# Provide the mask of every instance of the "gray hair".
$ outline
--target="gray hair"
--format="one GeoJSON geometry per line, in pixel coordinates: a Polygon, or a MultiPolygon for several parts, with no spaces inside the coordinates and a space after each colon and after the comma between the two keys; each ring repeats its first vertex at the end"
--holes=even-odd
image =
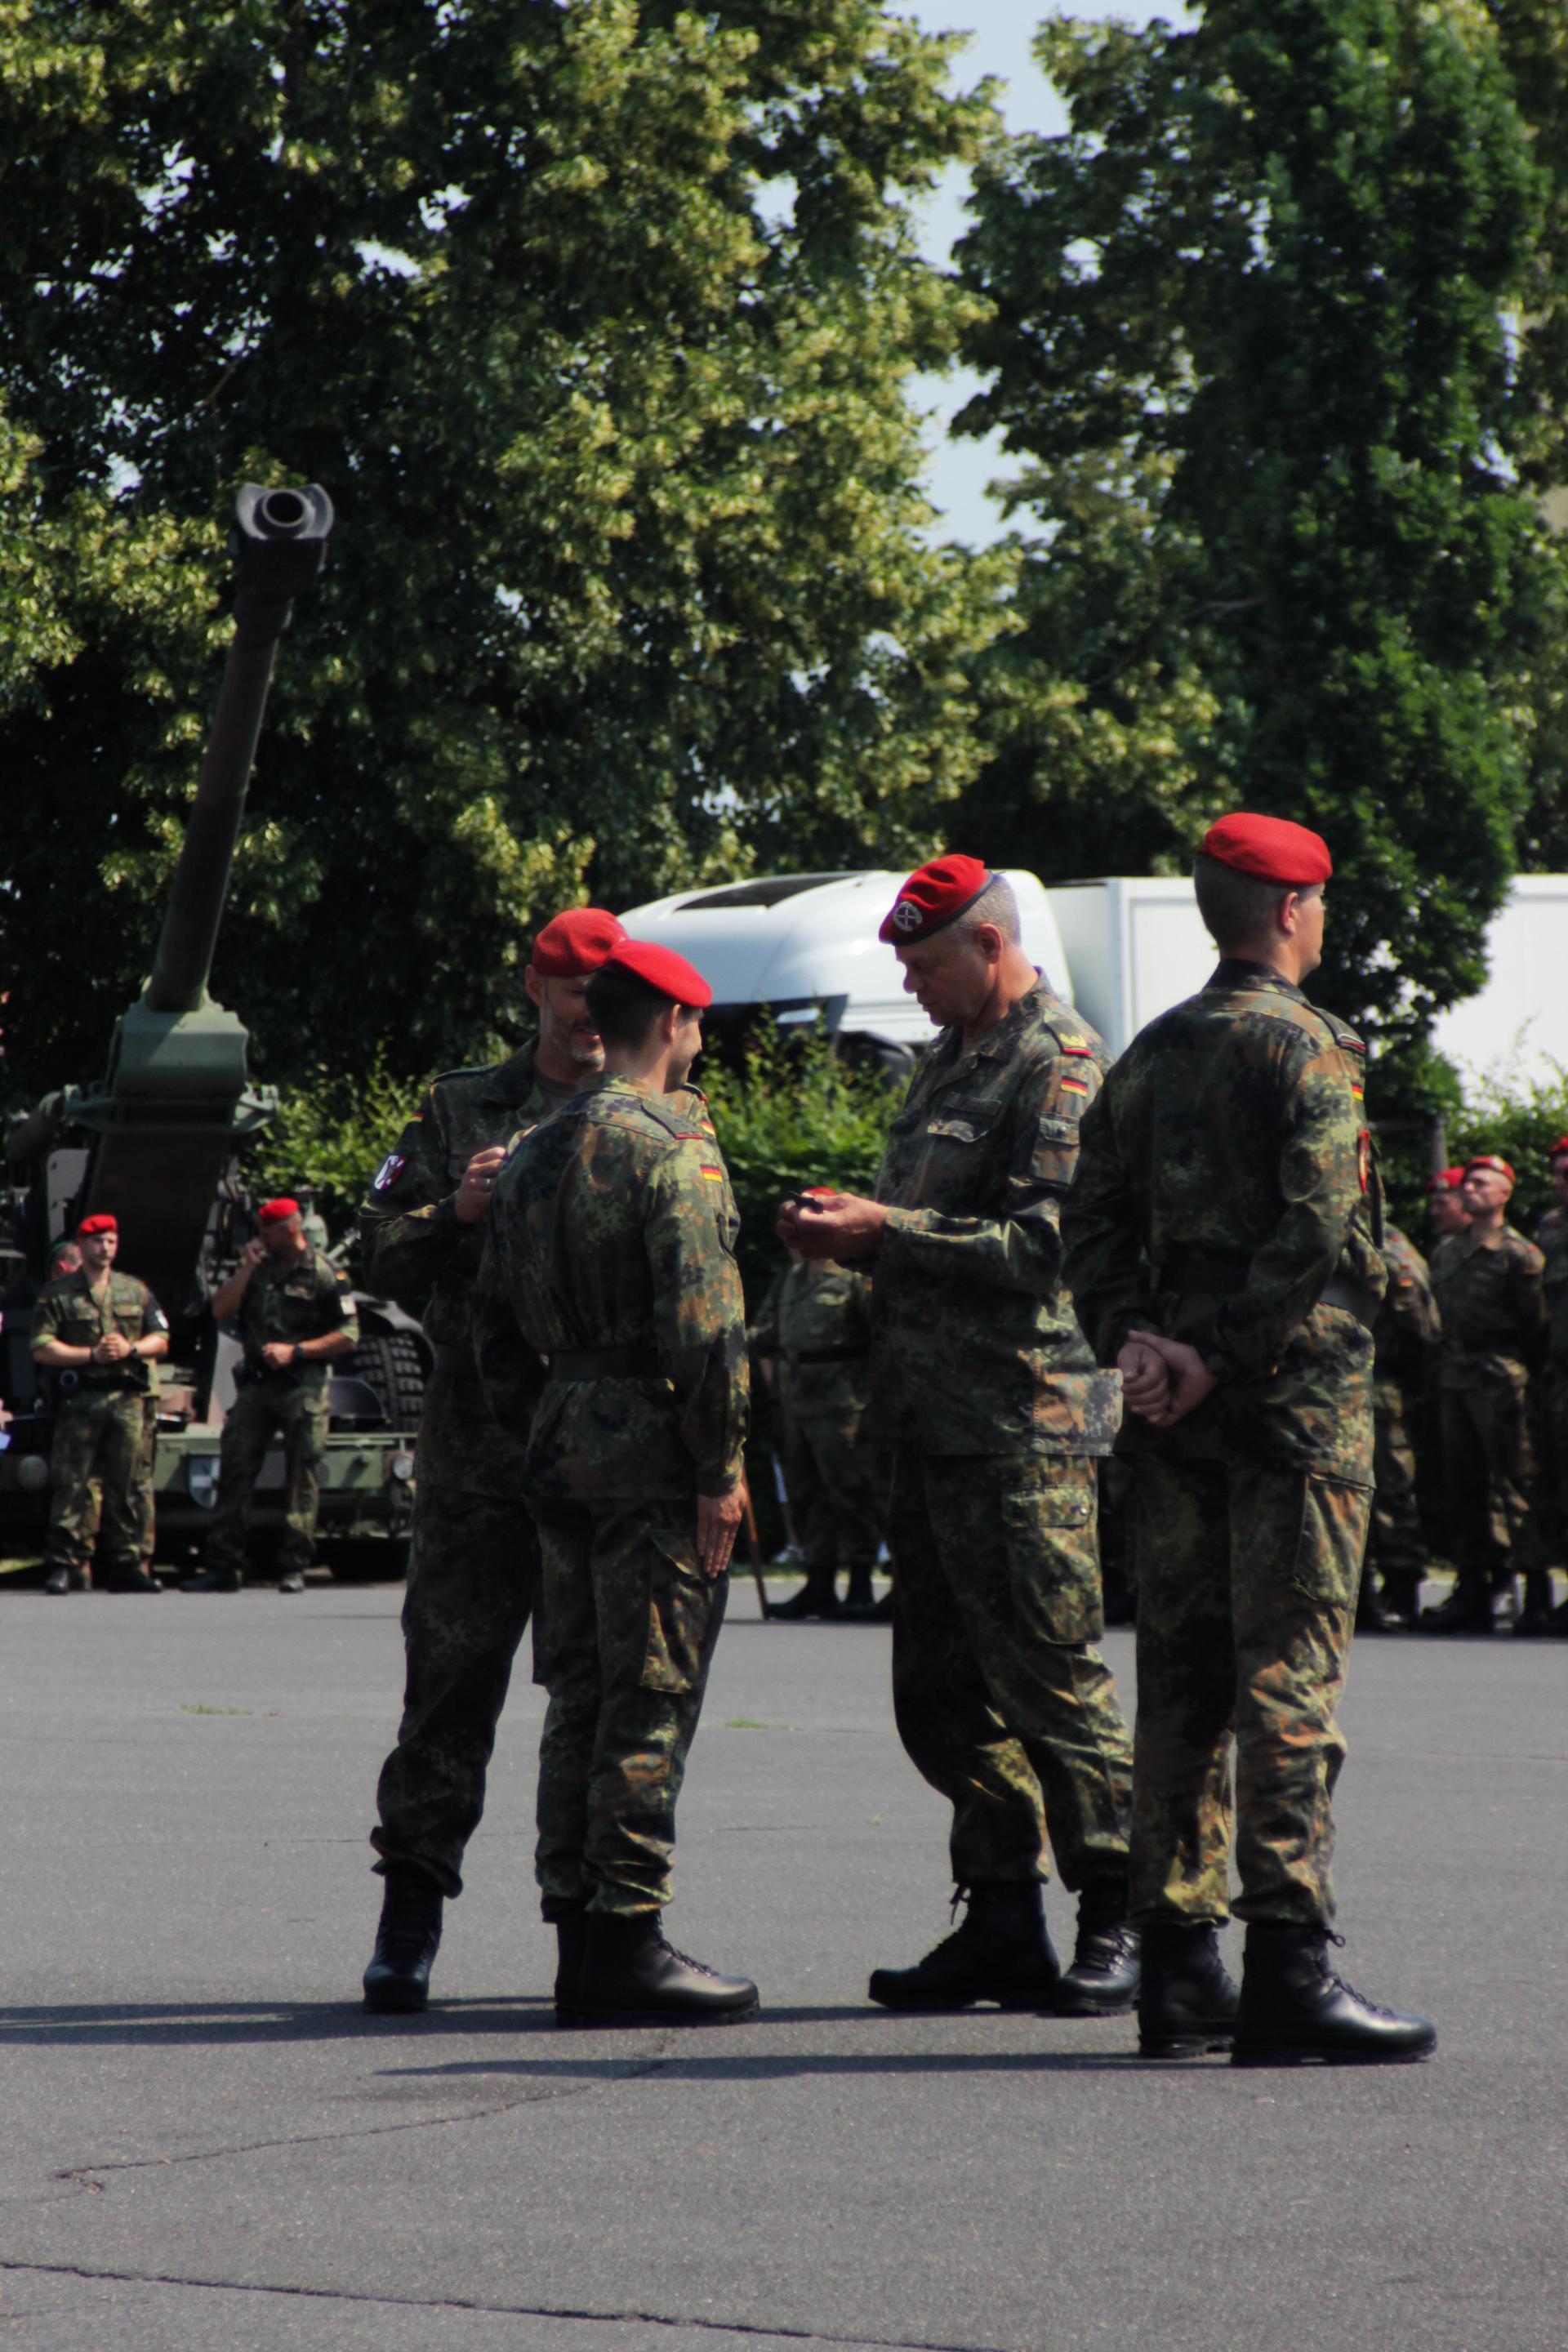
{"type": "Polygon", "coordinates": [[[1021,923],[1016,896],[1010,882],[1002,874],[995,874],[958,921],[957,928],[962,937],[970,939],[980,925],[990,925],[998,929],[1010,946],[1021,944],[1021,923]]]}

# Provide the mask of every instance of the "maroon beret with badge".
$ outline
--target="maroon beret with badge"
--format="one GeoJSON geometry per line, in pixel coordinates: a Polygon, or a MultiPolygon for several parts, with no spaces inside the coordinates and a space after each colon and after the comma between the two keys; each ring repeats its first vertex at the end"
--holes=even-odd
{"type": "Polygon", "coordinates": [[[1453,1165],[1435,1172],[1428,1181],[1427,1190],[1429,1193],[1438,1193],[1458,1190],[1462,1184],[1465,1171],[1462,1166],[1453,1165]]]}
{"type": "Polygon", "coordinates": [[[1465,1176],[1477,1170],[1483,1170],[1504,1174],[1511,1184],[1516,1181],[1514,1169],[1500,1155],[1484,1154],[1475,1156],[1466,1164],[1464,1171],[1465,1176]]]}
{"type": "Polygon", "coordinates": [[[599,969],[626,934],[619,919],[606,910],[591,907],[566,909],[548,922],[535,938],[530,961],[534,971],[543,977],[571,978],[584,976],[599,969]]]}
{"type": "Polygon", "coordinates": [[[910,946],[933,936],[962,916],[979,898],[994,877],[983,862],[963,855],[947,855],[928,863],[907,878],[879,929],[879,939],[885,943],[910,946]]]}
{"type": "Polygon", "coordinates": [[[703,1010],[712,1003],[712,988],[689,962],[670,949],[624,936],[604,961],[605,970],[628,971],[675,1002],[694,1010],[703,1010]]]}
{"type": "Polygon", "coordinates": [[[261,1204],[257,1213],[259,1224],[264,1225],[277,1223],[300,1213],[297,1201],[289,1196],[279,1196],[261,1204]]]}
{"type": "Polygon", "coordinates": [[[1553,1144],[1548,1155],[1550,1164],[1554,1164],[1559,1158],[1568,1155],[1568,1136],[1563,1136],[1553,1144]]]}
{"type": "Polygon", "coordinates": [[[1329,847],[1319,834],[1287,820],[1248,813],[1235,813],[1212,824],[1200,845],[1202,853],[1238,872],[1284,886],[1304,887],[1328,881],[1333,871],[1329,847]]]}
{"type": "Polygon", "coordinates": [[[80,1221],[77,1229],[79,1235],[92,1235],[106,1233],[118,1233],[117,1217],[111,1213],[101,1213],[86,1217],[80,1221]]]}

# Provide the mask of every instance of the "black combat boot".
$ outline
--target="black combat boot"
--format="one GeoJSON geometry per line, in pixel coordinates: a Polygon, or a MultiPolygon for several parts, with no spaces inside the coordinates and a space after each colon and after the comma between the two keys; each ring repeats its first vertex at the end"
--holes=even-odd
{"type": "Polygon", "coordinates": [[[161,1581],[138,1565],[104,1584],[102,1589],[116,1593],[161,1594],[164,1589],[161,1581]]]}
{"type": "Polygon", "coordinates": [[[72,1588],[69,1573],[65,1567],[57,1567],[50,1570],[44,1581],[41,1591],[54,1597],[68,1594],[72,1588]]]}
{"type": "Polygon", "coordinates": [[[1109,2016],[1131,2009],[1137,1998],[1141,1973],[1141,1937],[1130,1923],[1125,1876],[1089,1880],[1079,1893],[1076,1948],[1071,1967],[1061,1976],[1055,2003],[1057,2014],[1072,2017],[1109,2016]]]}
{"type": "Polygon", "coordinates": [[[726,1977],[673,1949],[664,1938],[659,1912],[628,1915],[592,1912],[585,1915],[585,1936],[573,2021],[583,2027],[715,2026],[735,2024],[755,2016],[759,2006],[758,1988],[750,1979],[726,1977]]]}
{"type": "Polygon", "coordinates": [[[1381,1599],[1384,1615],[1390,1624],[1408,1628],[1415,1623],[1419,1615],[1419,1595],[1423,1571],[1419,1568],[1384,1572],[1381,1599]]]}
{"type": "Polygon", "coordinates": [[[1220,1955],[1216,1928],[1207,1921],[1184,1926],[1165,1922],[1145,1926],[1142,1938],[1142,1976],[1138,1999],[1139,2047],[1143,2057],[1179,2060],[1229,2048],[1234,2032],[1239,1995],[1220,1955]]]}
{"type": "Polygon", "coordinates": [[[871,1568],[863,1566],[850,1568],[847,1589],[843,1606],[843,1613],[864,1618],[869,1617],[875,1606],[871,1568]]]}
{"type": "Polygon", "coordinates": [[[836,1570],[815,1569],[810,1570],[801,1590],[785,1602],[768,1605],[767,1615],[772,1620],[794,1622],[813,1618],[826,1620],[835,1619],[841,1613],[835,1588],[836,1570]]]}
{"type": "Polygon", "coordinates": [[[557,1934],[558,1954],[553,1999],[558,2021],[564,2024],[575,2023],[579,1984],[586,1945],[586,1902],[581,1902],[560,1908],[552,1920],[557,1934]]]}
{"type": "Polygon", "coordinates": [[[1422,1632],[1491,1633],[1493,1630],[1493,1611],[1489,1579],[1483,1570],[1460,1573],[1448,1598],[1436,1608],[1424,1610],[1417,1622],[1422,1632]]]}
{"type": "Polygon", "coordinates": [[[1524,1603],[1512,1629],[1516,1637],[1531,1637],[1546,1635],[1553,1631],[1552,1581],[1549,1570],[1527,1571],[1524,1580],[1524,1603]]]}
{"type": "Polygon", "coordinates": [[[1383,1633],[1394,1630],[1394,1622],[1378,1591],[1375,1575],[1371,1563],[1363,1565],[1354,1620],[1354,1630],[1359,1633],[1383,1633]]]}
{"type": "Polygon", "coordinates": [[[239,1570],[231,1568],[209,1567],[182,1576],[179,1580],[179,1591],[187,1593],[226,1592],[231,1593],[240,1591],[243,1580],[239,1570]]]}
{"type": "Polygon", "coordinates": [[[364,2007],[371,2011],[416,2013],[426,2009],[430,1973],[442,1934],[443,1895],[422,1871],[393,1865],[387,1869],[384,1897],[374,1954],[363,1978],[364,2007]]]}
{"type": "Polygon", "coordinates": [[[1362,1998],[1331,1968],[1328,1947],[1343,1941],[1325,1926],[1300,1927],[1253,1923],[1247,1927],[1242,1990],[1231,2062],[1236,2066],[1288,2065],[1315,2061],[1330,2063],[1408,2063],[1426,2059],[1436,2049],[1436,2031],[1426,2018],[1385,2010],[1362,1998]]]}
{"type": "Polygon", "coordinates": [[[1034,1881],[977,1881],[953,1896],[953,1908],[967,1895],[967,1909],[962,1924],[911,1969],[874,1970],[868,1983],[869,1999],[890,2009],[928,2012],[953,2011],[980,2001],[993,2001],[1005,2010],[1052,2010],[1061,1973],[1046,1928],[1040,1884],[1034,1881]]]}

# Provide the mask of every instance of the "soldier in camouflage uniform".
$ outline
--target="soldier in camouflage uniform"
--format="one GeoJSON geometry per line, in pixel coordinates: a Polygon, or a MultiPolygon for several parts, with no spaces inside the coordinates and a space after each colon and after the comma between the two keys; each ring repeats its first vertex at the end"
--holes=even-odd
{"type": "Polygon", "coordinates": [[[756,1987],[692,1964],[664,1941],[660,1914],[669,1896],[676,1805],[724,1611],[729,1560],[742,1512],[748,1372],[734,1200],[701,1096],[679,1087],[702,1041],[700,1014],[711,994],[698,972],[668,950],[626,940],[589,983],[587,1003],[605,1044],[605,1077],[511,1150],[496,1189],[478,1344],[486,1373],[510,1322],[548,1363],[548,1381],[528,1442],[523,1484],[542,1535],[540,1667],[550,1698],[540,1753],[537,1865],[544,1916],[558,1926],[557,2010],[563,2022],[724,2024],[754,2012],[756,1987]]]}
{"type": "Polygon", "coordinates": [[[1123,1370],[1137,1496],[1138,1693],[1132,1842],[1133,1911],[1145,1930],[1140,2042],[1150,2055],[1182,2056],[1235,2042],[1236,2062],[1422,2057],[1436,2041],[1425,2020],[1395,2018],[1363,2002],[1330,1969],[1331,1793],[1345,1751],[1334,1714],[1346,1667],[1373,1486],[1372,1325],[1384,1284],[1378,1181],[1363,1106],[1363,1051],[1352,1031],[1310,1005],[1300,985],[1320,961],[1329,853],[1318,835],[1282,821],[1241,814],[1211,827],[1194,866],[1198,905],[1223,959],[1208,986],[1137,1035],[1085,1117],[1078,1180],[1067,1204],[1068,1279],[1101,1360],[1123,1370]],[[1228,1910],[1232,1832],[1247,1943],[1240,2011],[1215,1937],[1228,1910]]]}
{"type": "Polygon", "coordinates": [[[1356,1621],[1358,1630],[1384,1630],[1415,1621],[1427,1559],[1417,1498],[1415,1436],[1425,1405],[1428,1377],[1442,1327],[1426,1260],[1399,1228],[1385,1221],[1381,1246],[1389,1281],[1373,1328],[1373,1495],[1367,1559],[1363,1569],[1356,1621]],[[1374,1567],[1382,1588],[1373,1584],[1374,1567]]]}
{"type": "Polygon", "coordinates": [[[944,856],[909,878],[883,926],[920,1003],[943,1032],[921,1066],[890,1133],[873,1202],[838,1194],[784,1205],[780,1234],[809,1256],[871,1260],[879,1381],[897,1435],[889,1530],[894,1559],[892,1691],[900,1733],[915,1766],[952,1804],[952,1874],[970,1901],[963,1925],[913,1969],[874,1972],[870,1997],[890,2007],[944,2011],[982,2000],[1086,2016],[1127,2008],[1137,1993],[1137,1938],[1128,1922],[1127,1853],[1131,1747],[1110,1674],[1094,1645],[1103,1628],[1096,1537],[1098,1460],[1111,1447],[1120,1414],[1117,1379],[1096,1369],[1063,1285],[1059,1219],[1076,1164],[1079,1114],[1098,1091],[1107,1059],[1099,1038],[1051,990],[1024,952],[1012,887],[972,858],[944,856]],[[1041,1896],[1048,1838],[1063,1881],[1079,1893],[1078,1952],[1062,1976],[1046,1930],[1041,1896]]]}
{"type": "Polygon", "coordinates": [[[45,1591],[58,1594],[86,1587],[100,1524],[104,1559],[100,1582],[111,1591],[147,1593],[162,1590],[142,1565],[143,1537],[152,1517],[153,1455],[146,1444],[146,1401],[156,1376],[150,1367],[168,1351],[168,1321],[145,1284],[114,1268],[119,1230],[113,1215],[97,1214],[83,1220],[78,1234],[79,1265],[47,1283],[34,1309],[30,1340],[35,1360],[56,1375],[56,1418],[51,1461],[52,1495],[45,1591]]]}
{"type": "MultiPolygon", "coordinates": [[[[1563,1137],[1551,1148],[1550,1169],[1558,1204],[1542,1214],[1535,1238],[1543,1258],[1542,1280],[1549,1328],[1547,1361],[1536,1387],[1535,1425],[1542,1469],[1540,1496],[1543,1523],[1543,1549],[1556,1562],[1568,1565],[1568,1137],[1563,1137]]],[[[1568,1601],[1552,1611],[1548,1628],[1554,1635],[1568,1636],[1568,1601]]]]}
{"type": "Polygon", "coordinates": [[[474,1356],[472,1318],[492,1192],[507,1144],[569,1101],[603,1065],[603,1047],[584,1003],[587,981],[624,933],[614,915],[594,908],[564,910],[539,931],[523,977],[539,1022],[538,1035],[501,1064],[455,1070],[437,1079],[375,1174],[360,1215],[367,1279],[421,1319],[436,1351],[419,1431],[408,1580],[402,1617],[406,1677],[397,1740],[380,1774],[373,1843],[386,1888],[374,1952],[363,1982],[367,2007],[410,2013],[425,2009],[446,1900],[461,1894],[464,1852],[482,1815],[487,1773],[516,1654],[537,1595],[538,1540],[521,1496],[527,1431],[543,1372],[530,1350],[516,1353],[505,1421],[493,1415],[474,1356]]]}
{"type": "Polygon", "coordinates": [[[259,1235],[247,1245],[237,1272],[213,1295],[212,1310],[219,1324],[237,1318],[245,1348],[244,1377],[225,1421],[220,1444],[218,1495],[202,1570],[180,1580],[183,1592],[238,1592],[244,1580],[250,1508],[257,1481],[276,1434],[283,1436],[287,1482],[284,1535],[279,1547],[279,1591],[299,1592],[314,1555],[321,1464],[329,1427],[328,1387],[330,1361],[352,1352],[359,1339],[358,1324],[345,1278],[305,1241],[300,1213],[293,1198],[279,1196],[258,1209],[259,1235]]]}
{"type": "Polygon", "coordinates": [[[1444,1469],[1457,1580],[1451,1598],[1421,1621],[1431,1631],[1490,1633],[1493,1627],[1493,1593],[1522,1572],[1526,1594],[1518,1629],[1526,1633],[1544,1632],[1551,1614],[1551,1582],[1535,1510],[1538,1477],[1530,1412],[1530,1377],[1544,1364],[1548,1339],[1542,1253],[1505,1221],[1514,1171],[1496,1155],[1482,1155],[1466,1167],[1462,1193],[1470,1216],[1469,1232],[1445,1244],[1433,1263],[1433,1279],[1444,1327],[1439,1378],[1444,1469]]]}
{"type": "Polygon", "coordinates": [[[872,1573],[882,1542],[882,1519],[869,1423],[870,1285],[867,1276],[847,1267],[812,1263],[791,1252],[787,1268],[772,1283],[751,1336],[752,1349],[772,1388],[781,1432],[784,1477],[806,1579],[800,1592],[768,1612],[774,1619],[832,1618],[839,1613],[835,1578],[841,1559],[849,1573],[845,1606],[851,1614],[868,1614],[873,1606],[872,1573]]]}

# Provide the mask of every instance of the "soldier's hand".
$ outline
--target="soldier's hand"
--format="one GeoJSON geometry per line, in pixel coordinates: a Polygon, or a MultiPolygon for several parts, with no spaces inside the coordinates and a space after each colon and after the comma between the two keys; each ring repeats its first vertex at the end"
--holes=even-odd
{"type": "Polygon", "coordinates": [[[96,1344],[92,1353],[104,1360],[114,1362],[122,1360],[133,1352],[132,1343],[118,1331],[112,1331],[96,1344]]]}
{"type": "Polygon", "coordinates": [[[296,1360],[293,1342],[270,1342],[265,1344],[261,1350],[262,1360],[270,1370],[279,1370],[289,1369],[296,1360]]]}
{"type": "Polygon", "coordinates": [[[1136,1408],[1156,1426],[1171,1426],[1183,1419],[1203,1402],[1217,1383],[1198,1351],[1190,1345],[1161,1335],[1136,1330],[1129,1332],[1129,1344],[1145,1343],[1163,1359],[1169,1376],[1169,1393],[1163,1405],[1152,1409],[1136,1408]]]}
{"type": "Polygon", "coordinates": [[[488,1213],[496,1176],[506,1156],[506,1147],[498,1145],[485,1148],[474,1155],[468,1163],[454,1199],[455,1212],[460,1223],[471,1225],[481,1222],[488,1213]]]}
{"type": "Polygon", "coordinates": [[[1123,1397],[1129,1409],[1143,1416],[1163,1408],[1170,1400],[1170,1371],[1163,1355],[1144,1339],[1133,1336],[1121,1347],[1116,1361],[1122,1379],[1123,1397]]]}
{"type": "Polygon", "coordinates": [[[888,1213],[887,1206],[861,1196],[837,1192],[832,1194],[789,1198],[781,1203],[777,1224],[779,1239],[809,1260],[853,1260],[872,1255],[880,1241],[888,1213]]]}
{"type": "Polygon", "coordinates": [[[258,1235],[247,1243],[241,1255],[239,1265],[247,1272],[252,1272],[263,1263],[268,1254],[265,1242],[258,1235]]]}
{"type": "Polygon", "coordinates": [[[705,1577],[713,1581],[727,1571],[744,1511],[744,1486],[739,1482],[725,1494],[718,1496],[697,1496],[697,1543],[700,1565],[705,1577]]]}

